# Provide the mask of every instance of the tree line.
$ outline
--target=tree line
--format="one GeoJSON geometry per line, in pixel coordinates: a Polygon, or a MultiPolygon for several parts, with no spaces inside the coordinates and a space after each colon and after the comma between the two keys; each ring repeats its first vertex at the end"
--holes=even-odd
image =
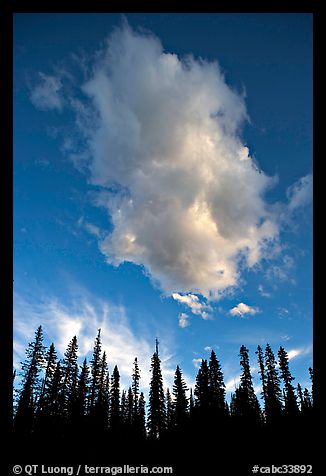
{"type": "Polygon", "coordinates": [[[75,335],[69,343],[62,359],[58,359],[54,343],[47,349],[43,343],[43,331],[40,325],[35,333],[35,337],[26,350],[26,359],[22,364],[20,389],[13,389],[17,394],[13,416],[14,435],[18,438],[59,439],[69,441],[74,438],[95,434],[104,441],[151,441],[174,441],[182,435],[186,438],[203,433],[209,428],[217,428],[224,434],[246,428],[256,432],[269,428],[284,428],[289,424],[306,429],[313,413],[313,369],[309,368],[312,389],[302,388],[300,384],[293,385],[294,378],[289,370],[289,358],[285,349],[280,346],[276,356],[268,343],[264,349],[259,345],[256,352],[261,384],[260,399],[255,393],[250,365],[248,349],[242,344],[239,352],[241,372],[240,382],[227,403],[223,372],[216,354],[213,349],[208,360],[202,359],[196,378],[194,389],[188,389],[179,366],[175,370],[173,388],[164,390],[158,341],[151,359],[151,378],[147,405],[140,387],[141,374],[137,357],[133,361],[130,387],[126,390],[120,388],[120,376],[117,364],[109,374],[106,351],[102,351],[101,332],[100,328],[95,339],[92,358],[88,363],[85,357],[82,365],[78,366],[78,343],[75,335]]]}

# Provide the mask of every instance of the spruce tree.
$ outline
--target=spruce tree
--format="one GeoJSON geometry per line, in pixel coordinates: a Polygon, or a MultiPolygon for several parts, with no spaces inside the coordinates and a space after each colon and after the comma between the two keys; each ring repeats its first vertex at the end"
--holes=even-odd
{"type": "Polygon", "coordinates": [[[242,345],[239,352],[240,360],[240,364],[242,368],[242,373],[240,377],[240,385],[236,392],[236,396],[237,408],[241,416],[252,422],[252,424],[256,424],[260,422],[261,416],[260,407],[256,396],[254,391],[250,367],[249,356],[249,352],[247,348],[243,345],[242,345]]]}
{"type": "Polygon", "coordinates": [[[134,421],[137,421],[138,411],[139,390],[140,374],[140,372],[137,357],[136,357],[134,361],[132,377],[132,381],[133,401],[133,407],[134,421]]]}
{"type": "Polygon", "coordinates": [[[55,348],[54,343],[52,343],[46,355],[45,360],[45,372],[42,384],[42,386],[38,403],[38,413],[46,412],[46,408],[48,401],[49,390],[50,390],[53,380],[55,371],[57,364],[57,354],[55,348]]]}
{"type": "Polygon", "coordinates": [[[85,358],[81,367],[78,383],[78,389],[76,409],[76,415],[82,419],[86,416],[87,412],[87,406],[88,401],[89,391],[90,375],[89,377],[90,372],[89,368],[87,364],[87,359],[85,358]]]}
{"type": "Polygon", "coordinates": [[[309,372],[311,383],[311,402],[313,406],[314,400],[314,375],[312,367],[309,367],[309,372]]]}
{"type": "Polygon", "coordinates": [[[141,392],[139,397],[138,408],[138,432],[141,437],[144,438],[146,437],[145,408],[145,400],[143,392],[141,392]]]}
{"type": "Polygon", "coordinates": [[[98,397],[99,390],[100,386],[101,372],[101,329],[98,329],[98,333],[94,343],[93,356],[90,362],[91,368],[91,376],[90,397],[90,410],[93,408],[98,397]]]}
{"type": "Polygon", "coordinates": [[[151,372],[152,374],[150,384],[148,417],[147,424],[150,438],[157,439],[161,437],[166,427],[166,414],[162,375],[161,368],[161,363],[158,350],[158,342],[156,339],[156,350],[153,355],[151,361],[151,372]]]}
{"type": "MultiPolygon", "coordinates": [[[[260,375],[262,389],[261,396],[262,396],[264,403],[264,407],[266,404],[267,393],[266,382],[266,374],[264,362],[264,356],[262,346],[258,345],[256,353],[259,367],[259,371],[258,372],[260,375]]],[[[266,411],[265,413],[265,419],[266,417],[266,411]]]]}
{"type": "Polygon", "coordinates": [[[187,387],[182,376],[182,373],[178,365],[177,365],[175,373],[173,389],[174,405],[174,423],[177,430],[181,429],[184,427],[188,417],[188,399],[186,395],[187,387]]]}
{"type": "Polygon", "coordinates": [[[110,427],[113,433],[118,432],[121,426],[120,401],[120,376],[117,365],[115,365],[111,378],[110,393],[110,427]]]}
{"type": "Polygon", "coordinates": [[[277,363],[273,352],[270,345],[267,343],[265,350],[266,383],[265,390],[265,411],[266,419],[267,423],[273,423],[277,424],[282,414],[282,394],[280,386],[280,380],[278,372],[276,367],[277,363]]]}
{"type": "Polygon", "coordinates": [[[126,401],[126,424],[128,429],[129,427],[129,431],[133,430],[132,429],[133,424],[134,420],[134,411],[133,394],[132,389],[130,386],[128,389],[126,401]]]}
{"type": "Polygon", "coordinates": [[[61,370],[62,374],[62,384],[60,398],[60,406],[62,415],[68,417],[70,416],[71,408],[76,399],[77,393],[78,370],[78,366],[77,361],[78,357],[77,353],[78,349],[77,337],[75,335],[68,345],[62,362],[62,366],[61,370]]]}
{"type": "Polygon", "coordinates": [[[45,348],[43,344],[43,333],[42,326],[39,326],[35,333],[35,340],[29,344],[26,350],[26,359],[22,365],[22,380],[15,418],[15,429],[17,432],[26,434],[30,432],[32,428],[34,418],[35,404],[38,396],[40,395],[41,385],[40,373],[45,363],[45,348]]]}
{"type": "Polygon", "coordinates": [[[207,360],[202,360],[201,365],[198,371],[196,378],[195,388],[194,393],[196,400],[196,407],[200,412],[202,414],[207,413],[209,404],[210,397],[209,392],[209,373],[208,369],[207,360]]]}
{"type": "Polygon", "coordinates": [[[284,382],[285,396],[285,413],[290,416],[296,416],[298,413],[298,409],[296,397],[294,388],[291,382],[295,379],[291,374],[290,369],[289,371],[288,355],[284,348],[281,346],[278,352],[280,371],[282,378],[284,382]]]}
{"type": "Polygon", "coordinates": [[[166,427],[167,431],[171,431],[174,427],[174,402],[173,402],[169,388],[167,388],[166,393],[166,427]]]}
{"type": "Polygon", "coordinates": [[[208,371],[209,398],[209,404],[211,408],[211,411],[214,416],[220,416],[225,415],[225,386],[223,378],[223,375],[219,361],[218,361],[214,350],[212,350],[209,362],[208,371]]]}

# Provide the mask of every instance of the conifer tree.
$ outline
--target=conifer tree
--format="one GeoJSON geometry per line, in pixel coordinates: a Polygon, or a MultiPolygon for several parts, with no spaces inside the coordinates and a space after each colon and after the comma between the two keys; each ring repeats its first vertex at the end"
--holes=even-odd
{"type": "Polygon", "coordinates": [[[62,374],[62,384],[60,397],[60,401],[61,411],[62,415],[68,417],[70,414],[72,406],[76,399],[77,393],[78,370],[78,366],[77,361],[78,357],[77,353],[78,349],[77,337],[75,335],[68,345],[62,362],[62,366],[61,370],[62,374]]]}
{"type": "Polygon", "coordinates": [[[40,372],[45,362],[45,348],[43,344],[43,333],[42,326],[39,326],[35,333],[35,337],[34,341],[28,344],[28,348],[26,350],[26,359],[22,365],[22,387],[19,393],[19,396],[15,418],[15,431],[23,433],[28,433],[32,428],[34,418],[35,404],[38,395],[40,394],[41,386],[40,372]]]}
{"type": "Polygon", "coordinates": [[[313,404],[311,396],[307,388],[305,388],[304,391],[303,396],[304,394],[304,406],[306,410],[306,411],[310,412],[312,410],[313,404]]]}
{"type": "Polygon", "coordinates": [[[133,401],[133,407],[134,421],[137,421],[138,411],[139,390],[140,374],[140,372],[137,357],[136,357],[134,361],[132,377],[132,381],[133,401]]]}
{"type": "Polygon", "coordinates": [[[266,383],[265,386],[265,409],[266,421],[269,423],[273,423],[277,424],[282,414],[282,394],[280,386],[280,380],[276,366],[277,364],[275,357],[270,345],[267,343],[265,350],[266,383]]]}
{"type": "Polygon", "coordinates": [[[261,417],[260,408],[257,398],[254,391],[250,367],[249,356],[249,352],[247,348],[243,345],[242,345],[239,352],[240,360],[240,364],[242,368],[242,373],[240,377],[240,385],[235,394],[236,411],[238,415],[240,415],[248,420],[251,420],[253,424],[259,423],[261,417]]]}
{"type": "Polygon", "coordinates": [[[189,404],[189,414],[190,418],[192,418],[194,413],[195,401],[194,403],[193,391],[191,387],[190,391],[189,404]]]}
{"type": "Polygon", "coordinates": [[[285,398],[285,411],[287,415],[292,416],[296,416],[298,413],[298,409],[296,397],[294,388],[291,382],[295,379],[291,374],[290,369],[289,371],[288,355],[284,348],[281,346],[278,352],[280,371],[282,378],[284,382],[285,398]]]}
{"type": "Polygon", "coordinates": [[[152,374],[150,383],[149,400],[149,407],[147,424],[150,438],[157,439],[161,437],[166,427],[166,414],[162,375],[161,368],[161,363],[158,350],[158,342],[156,338],[156,350],[153,355],[151,361],[151,372],[152,374]]]}
{"type": "Polygon", "coordinates": [[[299,382],[297,385],[297,393],[299,401],[300,409],[301,412],[304,413],[305,408],[302,388],[299,382]]]}
{"type": "Polygon", "coordinates": [[[131,430],[134,420],[134,411],[133,394],[132,389],[130,386],[128,389],[126,401],[126,421],[127,427],[131,430]]]}
{"type": "Polygon", "coordinates": [[[175,373],[173,389],[174,405],[174,422],[176,429],[180,429],[184,427],[188,417],[188,399],[186,395],[187,387],[182,376],[182,373],[178,365],[177,365],[175,373]]]}
{"type": "Polygon", "coordinates": [[[87,359],[85,358],[82,365],[80,374],[78,382],[78,392],[76,408],[76,414],[82,419],[87,413],[87,405],[89,393],[89,387],[90,379],[89,375],[90,373],[89,368],[87,364],[87,359]]]}
{"type": "Polygon", "coordinates": [[[196,378],[195,388],[194,392],[196,399],[196,408],[199,409],[201,414],[206,413],[208,409],[209,403],[209,375],[207,361],[202,359],[201,365],[198,371],[196,378]]]}
{"type": "Polygon", "coordinates": [[[120,376],[117,365],[115,365],[111,378],[110,393],[110,427],[113,432],[117,432],[121,426],[120,409],[120,376]]]}
{"type": "Polygon", "coordinates": [[[312,367],[309,367],[309,372],[311,383],[311,403],[313,406],[314,400],[314,375],[312,367]]]}
{"type": "Polygon", "coordinates": [[[225,386],[223,378],[223,375],[219,361],[218,361],[214,350],[212,350],[209,362],[208,371],[209,398],[209,403],[211,407],[213,415],[225,415],[225,386]]]}
{"type": "Polygon", "coordinates": [[[124,390],[122,390],[121,395],[120,411],[121,417],[121,422],[125,427],[127,423],[127,398],[126,391],[124,390]]]}
{"type": "Polygon", "coordinates": [[[90,397],[90,410],[93,408],[98,397],[99,390],[100,386],[101,372],[101,329],[98,329],[98,333],[94,343],[93,356],[90,362],[91,366],[91,376],[90,397]]]}
{"type": "Polygon", "coordinates": [[[138,421],[139,429],[138,431],[140,436],[144,438],[146,437],[145,415],[145,400],[143,392],[141,392],[139,397],[138,410],[138,421]]]}
{"type": "Polygon", "coordinates": [[[57,362],[56,368],[54,374],[53,379],[50,386],[49,386],[47,399],[48,401],[47,405],[49,414],[53,420],[58,420],[60,413],[60,398],[62,386],[62,371],[60,362],[57,362]]]}
{"type": "Polygon", "coordinates": [[[166,393],[166,429],[169,431],[173,429],[174,425],[174,407],[171,395],[169,388],[167,388],[166,393]]]}
{"type": "Polygon", "coordinates": [[[55,348],[54,343],[52,343],[46,355],[45,360],[45,374],[43,379],[42,386],[38,403],[38,413],[46,412],[46,408],[48,401],[49,390],[52,384],[55,371],[57,364],[57,354],[55,348]]]}
{"type": "Polygon", "coordinates": [[[264,361],[264,356],[262,346],[258,345],[256,353],[259,367],[259,371],[258,372],[260,375],[262,390],[261,395],[264,401],[264,406],[266,401],[267,396],[266,381],[266,375],[264,361]]]}

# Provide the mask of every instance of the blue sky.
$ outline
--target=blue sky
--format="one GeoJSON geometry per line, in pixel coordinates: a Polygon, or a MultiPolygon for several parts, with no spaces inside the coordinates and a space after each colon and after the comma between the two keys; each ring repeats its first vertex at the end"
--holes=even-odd
{"type": "Polygon", "coordinates": [[[128,385],[133,358],[139,356],[145,392],[148,387],[150,357],[158,335],[166,384],[170,386],[176,365],[180,364],[189,385],[193,384],[199,359],[208,357],[212,347],[221,361],[228,392],[233,390],[239,374],[238,350],[244,343],[249,349],[257,387],[255,349],[269,342],[276,351],[281,344],[288,350],[295,379],[308,387],[308,368],[312,362],[312,16],[307,14],[15,14],[14,25],[14,362],[17,367],[37,326],[43,324],[47,344],[53,340],[61,353],[74,334],[78,336],[81,356],[90,355],[97,330],[100,326],[111,369],[116,362],[121,370],[123,385],[128,385]]]}

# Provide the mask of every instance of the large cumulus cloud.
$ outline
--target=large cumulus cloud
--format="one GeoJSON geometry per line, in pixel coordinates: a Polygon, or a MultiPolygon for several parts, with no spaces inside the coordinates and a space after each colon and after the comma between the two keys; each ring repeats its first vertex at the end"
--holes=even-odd
{"type": "MultiPolygon", "coordinates": [[[[103,238],[103,232],[98,234],[100,248],[109,263],[115,266],[127,261],[142,265],[153,281],[168,295],[177,293],[200,294],[210,299],[216,299],[223,292],[238,284],[242,266],[252,267],[260,261],[269,245],[279,236],[278,223],[264,199],[266,191],[275,181],[260,170],[241,139],[241,127],[248,118],[243,96],[230,88],[227,84],[217,62],[210,62],[190,56],[181,58],[174,54],[165,52],[158,38],[149,33],[137,32],[125,24],[114,31],[103,48],[87,64],[87,78],[77,93],[75,81],[63,92],[65,81],[42,76],[46,84],[32,93],[33,103],[41,109],[70,107],[76,116],[74,137],[69,137],[69,143],[78,137],[75,147],[69,147],[74,164],[81,170],[88,169],[90,183],[100,188],[99,203],[106,208],[113,226],[112,231],[103,238]]],[[[291,191],[292,197],[298,195],[296,189],[291,191]]]]}
{"type": "MultiPolygon", "coordinates": [[[[269,212],[263,195],[273,181],[258,168],[240,138],[239,131],[247,116],[243,97],[227,85],[217,63],[188,57],[180,59],[177,55],[164,52],[161,42],[152,35],[136,32],[126,25],[111,35],[104,50],[97,55],[91,76],[81,89],[88,99],[87,115],[92,114],[93,121],[88,120],[86,133],[91,182],[106,190],[105,204],[113,224],[113,231],[99,244],[108,262],[116,266],[125,261],[143,265],[155,282],[168,294],[175,292],[194,292],[215,299],[222,291],[238,283],[240,262],[252,267],[260,260],[265,244],[277,237],[278,227],[269,212]]],[[[78,124],[82,127],[85,108],[76,108],[79,117],[78,124]]]]}

